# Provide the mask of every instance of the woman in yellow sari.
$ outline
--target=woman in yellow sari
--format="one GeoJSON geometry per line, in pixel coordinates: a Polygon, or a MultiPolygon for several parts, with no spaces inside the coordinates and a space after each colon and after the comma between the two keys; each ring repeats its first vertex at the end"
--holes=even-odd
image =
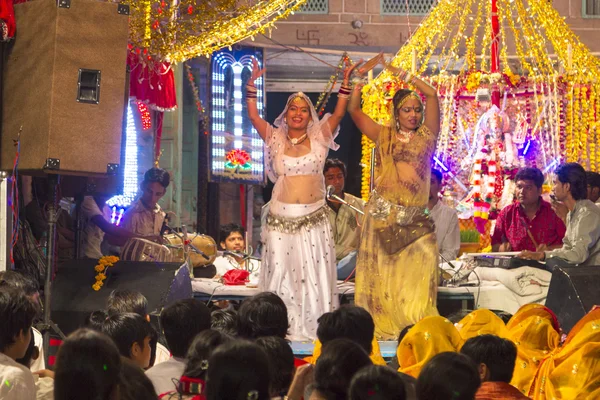
{"type": "Polygon", "coordinates": [[[583,317],[569,333],[562,347],[551,354],[551,356],[542,361],[532,386],[529,396],[536,400],[554,399],[559,400],[583,400],[600,399],[600,308],[596,308],[583,317]]]}
{"type": "Polygon", "coordinates": [[[518,352],[513,377],[511,384],[521,391],[526,396],[529,392],[535,375],[542,361],[553,351],[557,348],[560,342],[560,330],[557,319],[553,312],[546,307],[538,304],[529,304],[520,308],[507,324],[507,328],[509,333],[508,338],[516,344],[518,352]]]}
{"type": "Polygon", "coordinates": [[[492,334],[504,338],[508,338],[508,331],[502,319],[488,309],[480,309],[472,312],[465,317],[458,323],[457,322],[456,327],[464,341],[474,337],[486,334],[492,334]]]}
{"type": "Polygon", "coordinates": [[[399,345],[397,351],[397,356],[400,367],[398,371],[412,376],[417,378],[422,369],[429,360],[436,355],[443,352],[458,352],[462,346],[463,341],[458,331],[449,319],[438,316],[431,316],[423,319],[412,327],[399,345]]]}
{"type": "Polygon", "coordinates": [[[402,89],[395,93],[391,106],[393,119],[387,126],[379,125],[363,112],[360,107],[361,85],[355,85],[348,109],[352,118],[362,133],[375,142],[377,147],[375,189],[371,194],[366,209],[357,261],[355,295],[356,304],[367,309],[374,318],[377,336],[386,340],[395,339],[403,327],[417,322],[424,317],[437,314],[436,305],[438,250],[432,222],[427,212],[431,169],[430,163],[435,147],[440,124],[439,102],[436,90],[427,83],[405,71],[387,66],[400,75],[400,79],[413,84],[426,99],[427,113],[419,95],[414,91],[402,89]]]}

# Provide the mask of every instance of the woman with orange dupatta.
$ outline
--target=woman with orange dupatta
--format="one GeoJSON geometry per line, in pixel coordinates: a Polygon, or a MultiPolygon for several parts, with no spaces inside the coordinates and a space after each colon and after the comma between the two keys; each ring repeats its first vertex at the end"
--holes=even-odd
{"type": "Polygon", "coordinates": [[[560,330],[557,318],[551,310],[544,306],[537,304],[529,304],[520,308],[507,324],[510,339],[516,344],[518,352],[513,377],[511,384],[521,391],[525,396],[529,393],[533,380],[542,360],[549,356],[559,345],[560,339],[560,330]]]}
{"type": "Polygon", "coordinates": [[[425,364],[436,355],[443,352],[458,352],[462,346],[463,341],[458,331],[450,320],[440,316],[430,316],[423,319],[413,326],[408,332],[399,345],[397,351],[397,356],[400,367],[398,371],[402,373],[410,375],[417,378],[425,364]]]}
{"type": "Polygon", "coordinates": [[[472,312],[463,318],[460,322],[455,325],[464,341],[477,336],[488,334],[496,335],[502,338],[508,338],[508,331],[502,319],[488,309],[480,309],[472,312]]]}
{"type": "Polygon", "coordinates": [[[600,308],[595,308],[582,318],[569,333],[562,347],[553,352],[551,356],[543,360],[535,377],[529,396],[536,400],[554,399],[558,400],[562,399],[567,400],[600,399],[600,308]]]}

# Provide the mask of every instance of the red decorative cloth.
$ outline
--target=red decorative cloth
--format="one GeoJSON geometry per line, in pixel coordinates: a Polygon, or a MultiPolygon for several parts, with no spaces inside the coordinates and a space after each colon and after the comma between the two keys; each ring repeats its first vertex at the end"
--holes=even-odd
{"type": "Polygon", "coordinates": [[[149,56],[145,56],[142,52],[138,53],[139,49],[131,49],[128,56],[128,64],[130,68],[130,97],[134,98],[146,104],[151,108],[157,111],[171,111],[177,108],[176,91],[173,71],[170,64],[166,62],[156,62],[149,56]]]}
{"type": "Polygon", "coordinates": [[[483,382],[477,392],[474,400],[525,400],[530,398],[523,394],[516,388],[507,383],[503,382],[483,382]]]}
{"type": "Polygon", "coordinates": [[[492,239],[492,245],[500,244],[507,241],[509,242],[513,251],[521,251],[525,250],[536,251],[536,247],[527,233],[528,228],[538,245],[545,244],[549,247],[562,244],[562,240],[566,231],[565,225],[552,209],[551,204],[540,198],[540,206],[535,216],[532,220],[528,219],[520,204],[516,202],[502,209],[498,216],[492,239]]]}
{"type": "Polygon", "coordinates": [[[243,285],[249,281],[249,271],[237,269],[233,269],[226,272],[222,277],[224,284],[229,285],[243,285]]]}
{"type": "Polygon", "coordinates": [[[13,4],[24,1],[0,0],[0,18],[2,21],[1,31],[0,32],[1,36],[0,41],[7,41],[14,38],[16,27],[15,17],[13,4]]]}

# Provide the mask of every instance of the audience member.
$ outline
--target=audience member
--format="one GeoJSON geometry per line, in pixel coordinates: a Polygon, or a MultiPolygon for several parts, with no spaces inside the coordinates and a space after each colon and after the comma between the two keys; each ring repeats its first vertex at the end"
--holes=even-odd
{"type": "Polygon", "coordinates": [[[268,358],[264,351],[256,344],[243,340],[238,340],[230,342],[218,347],[209,358],[206,385],[206,400],[243,400],[247,399],[258,400],[270,400],[269,383],[270,378],[268,358]]]}
{"type": "Polygon", "coordinates": [[[407,400],[406,392],[403,380],[399,373],[386,366],[371,365],[363,368],[356,373],[352,379],[348,395],[348,400],[407,400]]]}
{"type": "Polygon", "coordinates": [[[108,314],[103,310],[97,310],[90,313],[86,318],[84,322],[84,327],[100,332],[102,332],[102,326],[104,322],[108,317],[108,314]]]}
{"type": "Polygon", "coordinates": [[[433,357],[424,367],[417,380],[417,395],[420,400],[474,400],[477,391],[480,385],[480,377],[475,363],[468,357],[462,354],[454,352],[443,352],[433,357]]]}
{"type": "Polygon", "coordinates": [[[185,366],[184,359],[190,345],[197,334],[205,330],[210,329],[211,319],[209,310],[204,303],[194,299],[185,299],[174,302],[163,309],[159,318],[172,358],[164,362],[157,364],[148,370],[146,373],[154,385],[156,393],[161,394],[176,389],[172,379],[178,379],[182,376],[185,366]]]}
{"type": "MultiPolygon", "coordinates": [[[[396,351],[397,351],[400,344],[408,332],[414,325],[406,325],[400,332],[397,342],[397,347],[396,351]]],[[[400,367],[397,354],[396,353],[387,365],[395,370],[399,370],[401,368],[400,367]]],[[[410,375],[405,375],[408,376],[410,375]]]]}
{"type": "Polygon", "coordinates": [[[600,174],[596,172],[586,171],[587,191],[587,199],[600,206],[600,174]]]}
{"type": "Polygon", "coordinates": [[[234,337],[238,335],[238,318],[236,310],[216,310],[211,313],[211,328],[234,337]]]}
{"type": "Polygon", "coordinates": [[[323,351],[316,364],[314,371],[314,383],[313,390],[315,395],[325,400],[341,400],[346,399],[352,378],[360,369],[373,364],[364,348],[352,340],[344,338],[332,340],[323,346],[323,351]]]}
{"type": "MultiPolygon", "coordinates": [[[[0,287],[10,287],[18,290],[22,290],[33,303],[37,311],[36,317],[40,317],[42,309],[39,296],[39,285],[36,280],[19,272],[9,270],[0,272],[0,287]]],[[[41,332],[34,327],[33,332],[35,342],[35,346],[39,349],[39,357],[33,361],[30,368],[33,372],[45,369],[45,364],[43,346],[43,338],[41,332]]]]}
{"type": "Polygon", "coordinates": [[[454,324],[464,341],[477,336],[486,334],[490,334],[505,338],[509,337],[509,333],[503,320],[490,310],[486,309],[479,309],[472,312],[465,317],[458,323],[454,324]]]}
{"type": "Polygon", "coordinates": [[[480,378],[482,383],[476,394],[476,400],[494,400],[498,399],[513,400],[524,400],[529,398],[524,395],[516,388],[510,385],[512,379],[517,353],[517,348],[511,341],[491,334],[486,334],[470,338],[465,343],[460,352],[468,356],[477,364],[480,378]]]}
{"type": "MultiPolygon", "coordinates": [[[[148,305],[147,298],[141,292],[127,289],[117,289],[112,291],[107,300],[107,309],[108,315],[112,315],[120,313],[135,313],[141,316],[150,323],[150,316],[147,309],[148,305]]],[[[170,358],[170,352],[162,344],[158,342],[158,334],[153,327],[150,344],[151,348],[151,353],[150,366],[166,361],[170,358]]]]}
{"type": "Polygon", "coordinates": [[[122,358],[122,362],[120,378],[119,400],[146,400],[157,399],[157,395],[151,382],[140,367],[130,359],[122,358]]]}
{"type": "MultiPolygon", "coordinates": [[[[34,378],[36,390],[36,400],[53,400],[54,382],[54,374],[52,371],[44,370],[42,371],[38,371],[33,374],[34,378]]],[[[39,356],[39,350],[35,344],[35,340],[32,332],[30,343],[24,356],[16,361],[27,368],[30,368],[32,364],[39,356]]]]}
{"type": "MultiPolygon", "coordinates": [[[[328,209],[328,217],[332,230],[332,236],[334,240],[337,266],[337,278],[340,280],[345,280],[352,274],[356,266],[356,259],[358,250],[360,231],[360,227],[362,223],[362,216],[347,205],[333,200],[327,199],[328,209]]],[[[363,211],[365,206],[365,201],[344,191],[346,175],[347,175],[346,165],[339,159],[326,159],[324,167],[324,176],[326,187],[332,186],[334,190],[333,194],[342,199],[357,209],[363,211]]]]}
{"type": "Polygon", "coordinates": [[[544,176],[538,168],[521,168],[515,176],[516,190],[516,202],[503,208],[498,216],[492,237],[492,251],[541,251],[560,247],[566,230],[564,223],[552,208],[551,204],[541,198],[544,176]]]}
{"type": "Polygon", "coordinates": [[[238,316],[239,336],[247,339],[252,340],[265,336],[276,336],[286,338],[289,326],[287,308],[281,298],[272,292],[263,292],[244,300],[238,311],[238,316]]]}
{"type": "Polygon", "coordinates": [[[200,332],[194,339],[187,353],[185,361],[185,368],[183,374],[179,380],[179,384],[177,389],[163,394],[158,398],[165,399],[198,400],[204,400],[206,393],[206,375],[208,368],[208,361],[211,355],[218,346],[229,342],[233,339],[225,334],[215,330],[210,329],[200,332]]]}
{"type": "Polygon", "coordinates": [[[356,306],[344,306],[334,311],[323,314],[318,320],[317,336],[323,347],[329,342],[335,339],[342,338],[350,339],[362,347],[368,354],[372,354],[372,345],[375,328],[373,318],[364,308],[356,306]]]}
{"type": "Polygon", "coordinates": [[[255,343],[265,351],[269,362],[270,380],[270,394],[272,399],[285,397],[288,392],[294,375],[295,369],[294,354],[288,342],[283,338],[275,336],[257,338],[255,343]]]}
{"type": "Polygon", "coordinates": [[[23,291],[11,288],[5,287],[0,289],[0,336],[0,398],[4,400],[33,400],[36,396],[36,390],[33,376],[30,370],[17,362],[16,360],[24,357],[30,344],[32,323],[36,313],[36,308],[23,291]]]}
{"type": "Polygon", "coordinates": [[[446,260],[450,261],[457,258],[460,247],[460,229],[458,219],[458,215],[456,210],[444,204],[440,200],[440,192],[443,186],[443,174],[438,170],[432,168],[430,180],[430,190],[428,203],[428,207],[435,226],[435,230],[438,246],[438,250],[442,257],[442,261],[446,260]]]}
{"type": "Polygon", "coordinates": [[[55,367],[54,400],[87,400],[91,399],[98,400],[119,400],[119,386],[122,363],[119,351],[113,341],[103,333],[84,328],[74,332],[63,342],[58,351],[55,367]]]}
{"type": "Polygon", "coordinates": [[[104,322],[102,326],[102,332],[108,336],[114,341],[122,356],[131,360],[141,368],[144,369],[149,366],[151,354],[150,342],[152,335],[152,329],[149,322],[139,315],[134,313],[122,313],[109,316],[104,322]]]}
{"type": "MultiPolygon", "coordinates": [[[[546,261],[546,267],[551,271],[555,266],[600,265],[600,208],[587,199],[587,187],[585,171],[582,166],[576,163],[567,163],[558,167],[555,173],[554,186],[553,190],[557,201],[562,202],[569,211],[566,220],[567,228],[562,247],[551,251],[523,251],[519,254],[521,258],[538,261],[546,261]]],[[[535,223],[543,228],[547,229],[546,224],[539,221],[535,223]]]]}

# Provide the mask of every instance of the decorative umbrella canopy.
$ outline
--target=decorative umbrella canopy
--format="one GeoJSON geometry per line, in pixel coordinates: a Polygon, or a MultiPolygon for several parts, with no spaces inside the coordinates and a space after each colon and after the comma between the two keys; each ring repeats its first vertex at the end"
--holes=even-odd
{"type": "Polygon", "coordinates": [[[126,0],[122,3],[130,5],[130,48],[139,49],[139,54],[146,59],[176,63],[198,56],[208,56],[215,51],[272,29],[276,21],[293,13],[307,0],[130,0],[126,0]]]}
{"type": "MultiPolygon", "coordinates": [[[[600,109],[600,63],[570,29],[548,0],[440,0],[393,59],[391,65],[418,73],[438,88],[442,112],[441,129],[434,161],[451,179],[456,197],[475,202],[485,202],[489,206],[475,207],[475,215],[482,214],[487,220],[487,213],[512,200],[512,188],[503,188],[519,166],[535,166],[549,174],[558,164],[567,161],[581,162],[587,169],[600,170],[600,155],[597,151],[597,113],[600,109]]],[[[363,91],[364,111],[380,123],[389,123],[389,103],[395,91],[406,85],[385,69],[363,91]]],[[[363,196],[367,197],[370,169],[370,149],[374,144],[363,137],[363,196]]]]}

